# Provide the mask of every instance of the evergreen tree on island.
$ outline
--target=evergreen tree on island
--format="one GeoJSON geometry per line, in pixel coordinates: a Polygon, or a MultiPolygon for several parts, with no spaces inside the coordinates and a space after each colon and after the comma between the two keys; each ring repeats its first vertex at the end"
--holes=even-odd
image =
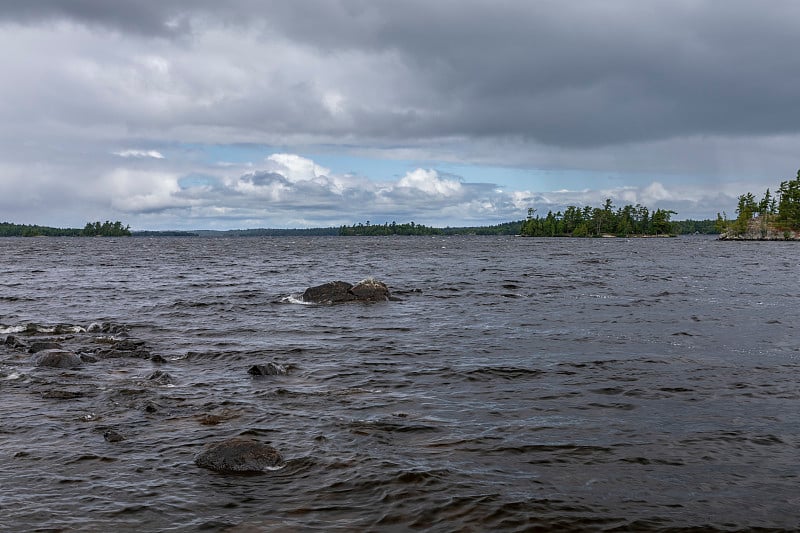
{"type": "Polygon", "coordinates": [[[615,209],[611,200],[607,198],[602,207],[586,207],[568,206],[563,213],[549,211],[545,217],[535,216],[535,208],[528,209],[528,216],[521,229],[521,235],[535,237],[560,237],[641,236],[666,236],[678,233],[670,217],[677,212],[670,210],[658,209],[651,213],[647,207],[637,204],[615,209]]]}
{"type": "Polygon", "coordinates": [[[131,234],[129,226],[125,226],[123,227],[120,221],[111,222],[107,221],[103,223],[98,221],[87,223],[81,233],[82,236],[107,236],[111,237],[130,236],[131,234]]]}
{"type": "Polygon", "coordinates": [[[729,221],[724,214],[717,214],[717,226],[721,233],[720,239],[749,240],[800,240],[800,169],[795,179],[781,182],[775,196],[768,188],[760,201],[756,201],[756,197],[750,192],[740,195],[737,199],[736,219],[729,221]]]}

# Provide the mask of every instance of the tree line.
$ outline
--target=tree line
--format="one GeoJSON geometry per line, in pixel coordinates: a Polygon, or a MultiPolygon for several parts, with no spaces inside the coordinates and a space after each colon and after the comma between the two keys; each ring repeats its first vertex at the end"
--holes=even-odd
{"type": "Polygon", "coordinates": [[[83,236],[109,236],[113,237],[126,236],[130,236],[131,232],[129,226],[123,226],[120,221],[111,222],[106,220],[104,223],[97,221],[93,223],[90,222],[86,224],[81,234],[83,236]]]}
{"type": "Polygon", "coordinates": [[[338,230],[338,236],[355,236],[426,235],[516,235],[520,233],[523,221],[515,221],[486,226],[449,227],[439,228],[411,222],[399,224],[395,221],[378,224],[371,224],[369,220],[364,223],[356,223],[351,226],[343,225],[338,230]]]}
{"type": "Polygon", "coordinates": [[[62,228],[34,225],[16,224],[8,222],[4,222],[0,223],[0,237],[16,237],[63,236],[77,237],[78,236],[130,236],[131,234],[129,226],[123,226],[120,221],[113,222],[107,221],[103,223],[98,221],[93,223],[87,223],[83,229],[71,228],[62,228]]]}
{"type": "Polygon", "coordinates": [[[525,236],[540,237],[596,237],[604,235],[629,236],[671,235],[681,231],[671,220],[671,216],[678,213],[671,210],[657,209],[653,211],[639,204],[615,208],[611,200],[607,199],[602,207],[586,206],[582,208],[575,206],[568,206],[563,213],[549,211],[545,217],[535,216],[535,209],[529,209],[527,219],[522,226],[521,234],[525,236]]]}
{"type": "Polygon", "coordinates": [[[716,223],[718,232],[739,235],[747,233],[754,221],[758,222],[758,230],[763,238],[769,230],[784,231],[785,238],[789,238],[789,232],[800,231],[800,169],[795,179],[782,181],[774,195],[768,187],[759,201],[750,191],[737,197],[736,219],[728,220],[725,213],[718,213],[716,223]]]}

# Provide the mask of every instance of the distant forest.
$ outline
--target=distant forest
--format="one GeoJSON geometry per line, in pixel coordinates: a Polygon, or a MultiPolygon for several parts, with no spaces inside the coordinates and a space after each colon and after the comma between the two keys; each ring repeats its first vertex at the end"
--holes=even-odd
{"type": "Polygon", "coordinates": [[[98,221],[87,223],[83,229],[69,228],[59,228],[35,225],[16,224],[7,222],[0,223],[0,237],[21,237],[58,236],[68,236],[72,237],[81,236],[130,236],[131,232],[128,226],[123,226],[120,221],[113,222],[107,221],[103,223],[98,221]]]}
{"type": "Polygon", "coordinates": [[[535,216],[535,209],[529,209],[527,220],[522,225],[520,235],[539,237],[595,237],[610,235],[623,237],[638,236],[650,236],[688,234],[709,234],[718,233],[718,226],[714,220],[694,220],[672,221],[671,216],[677,213],[671,210],[659,209],[652,211],[648,208],[639,204],[616,208],[609,198],[602,207],[586,206],[582,208],[575,206],[568,206],[563,213],[549,211],[545,217],[535,216]]]}
{"type": "Polygon", "coordinates": [[[452,227],[438,228],[412,222],[400,224],[395,223],[373,224],[369,222],[340,227],[338,234],[344,236],[423,235],[518,235],[540,237],[594,237],[604,235],[629,236],[646,235],[707,234],[718,234],[716,221],[712,219],[672,221],[671,216],[675,212],[657,209],[652,215],[647,208],[640,206],[628,206],[616,211],[608,200],[603,208],[586,208],[568,207],[564,214],[548,212],[547,216],[541,217],[534,216],[535,211],[530,210],[528,219],[489,226],[469,227],[452,227]]]}
{"type": "MultiPolygon", "coordinates": [[[[518,235],[541,236],[593,236],[597,234],[592,228],[619,235],[618,231],[608,231],[613,225],[605,218],[598,226],[590,210],[588,218],[579,220],[586,225],[586,235],[582,229],[567,231],[572,225],[571,212],[568,208],[564,215],[550,213],[544,218],[534,217],[532,211],[529,219],[484,226],[450,227],[436,227],[410,222],[405,223],[385,222],[381,224],[357,223],[350,226],[292,229],[253,229],[218,231],[212,230],[180,231],[132,231],[120,222],[99,222],[87,223],[83,229],[69,228],[57,228],[44,226],[15,224],[7,222],[0,223],[0,237],[68,236],[72,237],[89,236],[179,237],[248,237],[271,236],[369,236],[410,235],[518,235]]],[[[682,234],[707,234],[718,233],[718,224],[713,220],[696,220],[670,221],[671,212],[666,212],[668,227],[658,221],[662,220],[658,209],[651,218],[648,214],[647,221],[651,228],[655,218],[655,226],[661,233],[682,234]]],[[[643,218],[637,215],[632,219],[635,223],[631,226],[637,235],[643,226],[643,218]]],[[[651,231],[645,228],[645,234],[651,231]]]]}
{"type": "Polygon", "coordinates": [[[468,227],[449,227],[441,228],[428,226],[411,222],[399,224],[395,222],[374,225],[368,221],[364,223],[360,223],[349,226],[340,226],[337,234],[343,236],[377,236],[400,235],[519,235],[524,221],[509,222],[496,225],[468,227]]]}

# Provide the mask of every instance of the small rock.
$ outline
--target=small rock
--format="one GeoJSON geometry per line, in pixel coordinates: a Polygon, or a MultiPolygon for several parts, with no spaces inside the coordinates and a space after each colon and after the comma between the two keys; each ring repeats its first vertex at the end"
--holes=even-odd
{"type": "Polygon", "coordinates": [[[262,473],[279,465],[283,462],[281,455],[275,448],[252,439],[240,437],[236,437],[228,440],[208,445],[195,459],[197,466],[213,470],[221,473],[236,474],[257,474],[262,473]]]}
{"type": "Polygon", "coordinates": [[[32,359],[33,365],[40,367],[63,368],[74,368],[79,367],[83,364],[80,357],[70,351],[54,349],[48,349],[37,352],[32,359]]]}
{"type": "Polygon", "coordinates": [[[150,361],[151,361],[158,364],[162,364],[167,362],[167,360],[162,356],[158,354],[152,354],[150,357],[150,361]]]}
{"type": "Polygon", "coordinates": [[[58,343],[49,341],[37,341],[32,343],[29,349],[29,353],[36,353],[45,350],[63,350],[62,345],[58,343]]]}
{"type": "Polygon", "coordinates": [[[84,397],[85,393],[81,391],[75,390],[55,389],[43,391],[42,397],[46,399],[72,399],[84,397]]]}
{"type": "Polygon", "coordinates": [[[211,426],[221,424],[225,419],[221,415],[215,414],[205,414],[198,418],[200,424],[205,425],[211,426]]]}
{"type": "Polygon", "coordinates": [[[159,406],[153,402],[148,402],[144,405],[143,410],[148,413],[154,413],[158,412],[159,408],[159,406]]]}
{"type": "Polygon", "coordinates": [[[116,431],[112,429],[105,431],[104,436],[105,441],[112,443],[119,442],[125,440],[125,437],[116,431]]]}
{"type": "Polygon", "coordinates": [[[153,381],[160,385],[167,385],[174,384],[174,380],[172,376],[166,372],[159,370],[155,370],[149,377],[148,375],[148,380],[153,381]]]}
{"type": "Polygon", "coordinates": [[[12,335],[8,335],[5,340],[4,345],[9,347],[13,349],[24,349],[25,344],[16,337],[12,335]]]}
{"type": "Polygon", "coordinates": [[[287,372],[285,367],[273,362],[269,362],[264,365],[255,365],[251,366],[248,370],[248,374],[255,376],[278,375],[286,375],[287,372]]]}
{"type": "Polygon", "coordinates": [[[145,342],[140,340],[125,339],[114,343],[113,348],[120,351],[137,351],[144,346],[145,342]]]}
{"type": "Polygon", "coordinates": [[[95,363],[99,361],[99,359],[95,356],[91,354],[83,353],[79,355],[81,359],[84,363],[95,363]]]}

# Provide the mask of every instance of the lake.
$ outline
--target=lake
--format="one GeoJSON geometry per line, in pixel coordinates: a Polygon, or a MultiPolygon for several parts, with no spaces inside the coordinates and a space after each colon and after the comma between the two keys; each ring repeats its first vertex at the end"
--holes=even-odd
{"type": "Polygon", "coordinates": [[[719,242],[707,237],[648,239],[540,239],[455,236],[451,237],[93,238],[0,239],[0,440],[0,530],[173,531],[495,531],[730,530],[759,528],[800,529],[800,347],[798,340],[800,246],[790,242],[719,242]],[[222,474],[198,467],[193,460],[207,444],[242,435],[273,445],[286,460],[280,468],[252,476],[222,474]],[[334,280],[357,282],[370,276],[385,282],[399,301],[371,304],[307,305],[297,299],[305,288],[334,280]],[[28,348],[35,342],[57,342],[84,355],[85,364],[73,370],[34,367],[28,348]],[[104,350],[124,338],[138,344],[148,357],[109,357],[104,350]],[[252,377],[249,367],[272,361],[286,374],[252,377]],[[125,439],[109,443],[109,430],[125,439]]]}

